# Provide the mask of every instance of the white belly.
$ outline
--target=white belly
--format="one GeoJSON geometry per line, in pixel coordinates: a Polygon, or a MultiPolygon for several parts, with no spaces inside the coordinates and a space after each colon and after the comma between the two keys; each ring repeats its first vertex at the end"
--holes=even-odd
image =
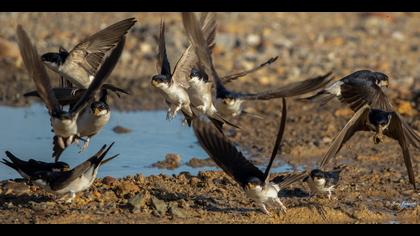
{"type": "Polygon", "coordinates": [[[66,138],[77,134],[77,125],[75,120],[61,120],[56,118],[52,118],[52,126],[55,134],[58,136],[66,138]]]}
{"type": "Polygon", "coordinates": [[[162,89],[163,93],[165,96],[166,100],[170,102],[172,104],[177,104],[188,105],[190,104],[190,100],[188,94],[185,89],[175,84],[174,83],[171,87],[162,89]]]}
{"type": "Polygon", "coordinates": [[[90,169],[83,175],[64,188],[57,191],[55,191],[55,193],[60,194],[66,194],[71,192],[76,193],[84,191],[90,187],[93,183],[96,177],[97,171],[98,173],[98,168],[95,170],[93,167],[90,169]]]}
{"type": "Polygon", "coordinates": [[[90,109],[88,109],[81,115],[77,121],[77,128],[80,136],[83,137],[91,136],[97,134],[108,122],[110,118],[110,111],[106,114],[98,117],[91,113],[90,109]]]}
{"type": "Polygon", "coordinates": [[[263,189],[259,186],[258,185],[255,189],[245,190],[246,195],[251,199],[256,202],[259,203],[263,203],[268,201],[273,200],[278,198],[278,195],[279,189],[274,186],[270,186],[272,185],[268,186],[263,189]]]}
{"type": "Polygon", "coordinates": [[[241,100],[236,100],[231,103],[227,104],[224,103],[222,99],[216,99],[215,104],[216,108],[219,113],[220,114],[225,117],[234,117],[240,115],[242,112],[242,105],[243,101],[241,100]]]}
{"type": "Polygon", "coordinates": [[[212,97],[211,88],[211,84],[207,84],[203,81],[194,78],[189,80],[190,86],[188,90],[187,90],[191,103],[194,107],[202,106],[203,108],[203,112],[207,111],[211,108],[212,104],[212,97]]]}

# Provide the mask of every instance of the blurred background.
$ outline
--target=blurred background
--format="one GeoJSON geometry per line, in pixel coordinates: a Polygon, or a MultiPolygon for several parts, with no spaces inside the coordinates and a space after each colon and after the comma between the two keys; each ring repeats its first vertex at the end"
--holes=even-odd
{"type": "MultiPolygon", "coordinates": [[[[258,84],[258,90],[275,85],[303,79],[333,70],[336,76],[340,77],[359,69],[379,70],[391,76],[391,88],[395,88],[398,93],[390,95],[400,96],[408,100],[420,86],[419,48],[420,44],[420,13],[218,13],[218,26],[214,56],[217,69],[223,74],[250,68],[273,56],[280,56],[279,60],[269,68],[248,76],[233,86],[258,84]]],[[[0,13],[0,104],[13,105],[27,104],[27,100],[21,98],[22,93],[35,88],[31,80],[25,73],[16,43],[15,31],[17,24],[22,24],[36,45],[40,53],[51,51],[57,51],[59,46],[71,49],[84,38],[124,18],[135,17],[139,20],[128,35],[125,50],[119,63],[110,80],[129,90],[136,96],[131,96],[123,103],[113,103],[119,108],[127,110],[165,108],[164,104],[157,93],[145,93],[149,90],[150,78],[155,72],[156,38],[159,31],[160,19],[166,20],[167,26],[166,34],[168,54],[172,63],[176,61],[188,43],[183,29],[180,15],[176,13],[0,13]]],[[[251,91],[256,86],[240,86],[251,91]]]]}

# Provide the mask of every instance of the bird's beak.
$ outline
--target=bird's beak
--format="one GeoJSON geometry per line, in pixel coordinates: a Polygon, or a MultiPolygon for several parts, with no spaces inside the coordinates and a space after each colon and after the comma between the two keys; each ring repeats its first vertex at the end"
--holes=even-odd
{"type": "Polygon", "coordinates": [[[379,144],[379,143],[383,142],[383,132],[385,128],[384,127],[379,125],[377,128],[378,131],[377,132],[375,136],[373,137],[374,141],[375,144],[379,144]]]}
{"type": "Polygon", "coordinates": [[[97,108],[95,108],[94,111],[95,116],[99,116],[101,112],[101,110],[97,108]]]}
{"type": "Polygon", "coordinates": [[[155,87],[157,86],[158,82],[157,81],[152,79],[151,81],[151,85],[155,87]]]}

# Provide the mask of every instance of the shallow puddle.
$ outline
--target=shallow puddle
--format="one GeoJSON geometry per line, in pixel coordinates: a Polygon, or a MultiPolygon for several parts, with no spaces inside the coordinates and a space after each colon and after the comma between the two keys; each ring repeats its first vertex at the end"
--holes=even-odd
{"type": "MultiPolygon", "coordinates": [[[[102,145],[116,142],[109,155],[120,153],[119,157],[101,168],[97,177],[111,176],[120,177],[141,173],[146,176],[161,174],[175,174],[185,171],[195,174],[203,170],[216,170],[212,167],[194,168],[185,165],[193,157],[201,159],[207,158],[207,154],[199,146],[191,128],[182,125],[181,116],[169,122],[165,119],[167,111],[147,111],[125,112],[113,111],[110,121],[100,133],[92,138],[89,148],[79,155],[79,147],[75,145],[69,146],[62,155],[60,160],[69,163],[72,167],[78,165],[99,150],[102,145]],[[166,153],[175,153],[181,156],[181,166],[173,170],[161,169],[150,167],[153,163],[164,160],[166,153]],[[114,126],[121,126],[133,130],[128,133],[118,134],[113,131],[114,126]]],[[[4,152],[8,150],[20,158],[26,160],[31,158],[43,161],[52,162],[52,136],[49,118],[46,108],[39,104],[35,104],[29,107],[20,108],[0,106],[0,129],[2,133],[0,137],[0,156],[4,158],[4,152]]],[[[18,178],[20,177],[16,172],[1,163],[0,168],[0,180],[18,178]]],[[[273,172],[281,172],[293,169],[288,165],[283,165],[273,169],[273,172]]]]}

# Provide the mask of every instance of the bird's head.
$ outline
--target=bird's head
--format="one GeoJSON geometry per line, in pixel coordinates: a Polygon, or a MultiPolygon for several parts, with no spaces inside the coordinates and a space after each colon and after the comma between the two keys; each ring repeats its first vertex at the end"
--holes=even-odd
{"type": "Polygon", "coordinates": [[[91,113],[98,117],[106,115],[110,110],[109,105],[104,102],[100,101],[96,101],[92,103],[91,102],[90,110],[91,108],[91,113]]]}
{"type": "Polygon", "coordinates": [[[152,86],[158,88],[166,88],[170,86],[171,82],[171,78],[168,76],[160,74],[153,76],[151,82],[152,86]]]}
{"type": "Polygon", "coordinates": [[[191,72],[189,78],[190,76],[190,80],[197,80],[201,81],[208,82],[208,75],[205,73],[204,73],[198,69],[196,68],[192,68],[191,72]]]}

